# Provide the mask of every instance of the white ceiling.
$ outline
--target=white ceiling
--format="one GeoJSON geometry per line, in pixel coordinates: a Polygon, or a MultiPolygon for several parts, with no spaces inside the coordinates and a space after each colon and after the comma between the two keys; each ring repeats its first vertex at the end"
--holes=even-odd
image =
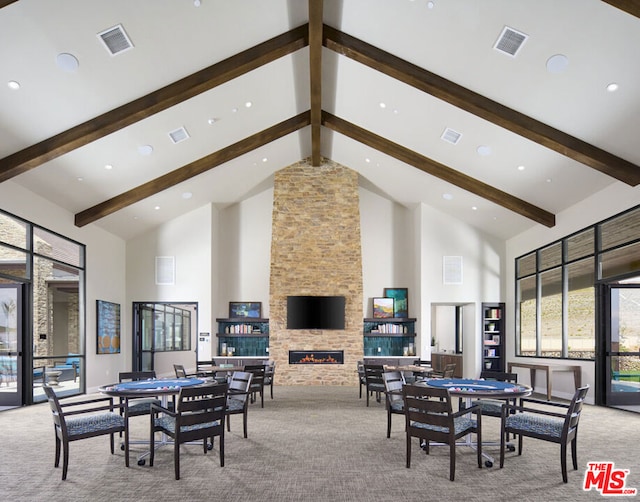
{"type": "MultiPolygon", "coordinates": [[[[638,121],[640,114],[640,19],[599,0],[324,0],[324,23],[636,165],[640,164],[638,121]],[[493,46],[505,25],[529,36],[515,58],[498,52],[493,46]],[[564,54],[570,62],[563,73],[549,73],[545,62],[555,54],[564,54]],[[618,92],[605,91],[608,83],[618,82],[618,92]]],[[[198,8],[192,0],[20,0],[0,8],[0,160],[310,21],[306,0],[202,0],[198,8]],[[107,53],[97,34],[121,23],[135,47],[114,57],[107,53]],[[57,67],[57,55],[70,52],[80,63],[72,73],[57,67]],[[12,91],[5,83],[18,81],[22,88],[12,91]]],[[[309,46],[304,48],[177,105],[42,164],[11,179],[76,214],[310,109],[309,46]],[[184,126],[191,138],[173,145],[167,133],[184,126]],[[154,146],[149,157],[137,153],[140,145],[154,146]]],[[[418,90],[324,47],[322,51],[322,109],[449,167],[555,214],[613,183],[622,182],[418,90]],[[447,126],[463,134],[456,146],[439,139],[447,126]],[[483,157],[476,152],[478,145],[490,146],[491,154],[483,157]]],[[[229,205],[269,186],[274,172],[312,154],[311,126],[300,130],[94,222],[125,240],[204,204],[229,205]]],[[[424,203],[501,238],[509,238],[538,223],[326,128],[321,128],[322,155],[360,172],[363,185],[407,206],[424,203]]]]}

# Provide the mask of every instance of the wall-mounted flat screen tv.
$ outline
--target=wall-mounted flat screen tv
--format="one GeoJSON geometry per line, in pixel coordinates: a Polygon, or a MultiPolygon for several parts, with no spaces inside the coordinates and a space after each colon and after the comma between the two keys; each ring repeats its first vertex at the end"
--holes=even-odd
{"type": "Polygon", "coordinates": [[[345,329],[345,296],[287,296],[287,329],[316,329],[339,330],[345,329]]]}

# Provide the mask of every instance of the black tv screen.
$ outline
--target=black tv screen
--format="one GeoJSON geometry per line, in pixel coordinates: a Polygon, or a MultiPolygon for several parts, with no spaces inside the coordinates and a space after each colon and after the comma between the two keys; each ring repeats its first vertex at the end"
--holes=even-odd
{"type": "Polygon", "coordinates": [[[345,296],[287,296],[287,329],[317,329],[340,330],[345,329],[345,296]]]}

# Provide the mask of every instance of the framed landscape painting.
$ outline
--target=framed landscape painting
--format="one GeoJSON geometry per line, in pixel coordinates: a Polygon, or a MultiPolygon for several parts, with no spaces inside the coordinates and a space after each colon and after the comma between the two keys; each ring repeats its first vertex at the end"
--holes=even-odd
{"type": "Polygon", "coordinates": [[[373,318],[394,318],[394,298],[373,298],[373,318]]]}
{"type": "Polygon", "coordinates": [[[393,298],[394,302],[394,317],[403,318],[408,317],[408,288],[384,288],[384,293],[385,297],[393,298]]]}
{"type": "Polygon", "coordinates": [[[229,302],[229,318],[261,318],[262,314],[261,306],[261,302],[229,302]]]}

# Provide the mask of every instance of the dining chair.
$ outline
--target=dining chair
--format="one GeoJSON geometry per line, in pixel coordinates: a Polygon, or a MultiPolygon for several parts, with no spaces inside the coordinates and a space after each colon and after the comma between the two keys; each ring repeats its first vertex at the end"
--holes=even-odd
{"type": "Polygon", "coordinates": [[[227,431],[230,431],[230,415],[239,414],[243,414],[243,428],[244,438],[247,438],[247,421],[248,409],[250,390],[253,374],[248,372],[240,371],[234,371],[228,382],[228,390],[226,414],[227,431]]]}
{"type": "Polygon", "coordinates": [[[447,363],[443,369],[437,370],[434,369],[427,374],[428,378],[453,378],[455,373],[456,363],[447,363]]]}
{"type": "MultiPolygon", "coordinates": [[[[473,403],[479,405],[483,416],[501,417],[502,413],[502,406],[505,402],[516,403],[516,399],[493,399],[483,398],[472,401],[473,403]]],[[[517,373],[511,373],[485,370],[480,373],[480,380],[490,380],[514,383],[517,383],[517,373]]],[[[460,408],[465,407],[465,400],[461,397],[459,403],[460,408]]]]}
{"type": "Polygon", "coordinates": [[[201,372],[191,373],[187,373],[186,369],[185,369],[184,365],[177,364],[173,364],[174,370],[177,379],[178,378],[190,378],[194,377],[201,376],[201,372]]]}
{"type": "Polygon", "coordinates": [[[362,390],[364,386],[366,389],[366,380],[364,370],[364,361],[362,360],[358,360],[357,363],[357,369],[359,385],[359,399],[363,398],[362,397],[362,390]]]}
{"type": "Polygon", "coordinates": [[[381,395],[385,390],[382,374],[384,373],[384,367],[380,364],[369,364],[365,363],[364,367],[366,386],[366,406],[369,406],[370,395],[375,393],[377,402],[381,402],[381,395]]]}
{"type": "MultiPolygon", "coordinates": [[[[125,397],[120,397],[121,413],[124,414],[125,409],[129,417],[144,415],[150,414],[150,403],[161,404],[161,400],[155,396],[150,397],[133,398],[125,397]]],[[[155,379],[157,374],[153,370],[149,371],[119,372],[119,383],[144,380],[155,379]]]]}
{"type": "Polygon", "coordinates": [[[563,403],[532,398],[521,398],[517,405],[505,404],[502,409],[501,428],[500,468],[503,468],[505,455],[506,435],[512,433],[518,436],[518,455],[522,454],[524,436],[555,443],[560,444],[560,459],[563,482],[568,483],[567,466],[567,445],[570,444],[574,471],[578,469],[577,456],[577,437],[579,421],[585,397],[589,389],[589,385],[577,388],[572,399],[569,403],[563,403]]]}
{"type": "Polygon", "coordinates": [[[252,373],[253,376],[250,388],[250,392],[251,398],[250,402],[252,403],[256,401],[256,395],[259,394],[261,401],[261,407],[264,408],[264,391],[265,369],[265,364],[256,364],[254,365],[244,365],[244,371],[247,372],[252,373]]]}
{"type": "Polygon", "coordinates": [[[454,481],[455,475],[456,453],[456,444],[457,440],[475,432],[477,441],[476,451],[478,467],[482,468],[481,414],[477,405],[454,413],[452,409],[451,397],[447,388],[437,388],[424,385],[406,385],[402,388],[404,403],[406,426],[406,467],[410,468],[411,458],[412,436],[424,441],[424,451],[429,454],[431,441],[449,445],[450,467],[449,480],[454,481]]]}
{"type": "Polygon", "coordinates": [[[270,391],[270,398],[273,399],[273,390],[274,380],[275,376],[276,362],[271,360],[265,365],[265,369],[264,386],[269,387],[270,391]]]}
{"type": "Polygon", "coordinates": [[[404,402],[402,393],[402,389],[406,382],[402,372],[398,371],[385,371],[383,374],[383,380],[385,388],[385,404],[387,412],[387,438],[390,438],[392,419],[392,414],[397,414],[404,415],[404,402]]]}
{"type": "Polygon", "coordinates": [[[125,464],[129,468],[129,436],[127,418],[117,413],[118,406],[114,404],[113,397],[101,397],[61,403],[52,387],[44,384],[44,390],[52,412],[55,436],[55,459],[54,466],[59,468],[61,449],[63,458],[62,479],[66,481],[69,461],[69,442],[110,434],[110,446],[111,454],[114,454],[114,434],[124,432],[124,442],[125,464]]]}
{"type": "Polygon", "coordinates": [[[180,479],[180,444],[202,439],[204,455],[213,447],[214,437],[219,436],[219,448],[220,466],[224,468],[224,426],[226,410],[227,393],[228,389],[227,384],[216,384],[209,385],[199,385],[181,388],[174,411],[155,404],[151,404],[150,449],[149,460],[150,466],[154,466],[155,452],[155,432],[162,432],[173,439],[174,447],[174,460],[175,480],[180,479]],[[211,443],[206,442],[210,437],[211,443]]]}
{"type": "MultiPolygon", "coordinates": [[[[422,367],[431,368],[432,364],[431,360],[417,359],[413,361],[413,365],[422,367]]],[[[414,382],[418,382],[425,379],[427,376],[428,371],[413,371],[414,382]]]]}

